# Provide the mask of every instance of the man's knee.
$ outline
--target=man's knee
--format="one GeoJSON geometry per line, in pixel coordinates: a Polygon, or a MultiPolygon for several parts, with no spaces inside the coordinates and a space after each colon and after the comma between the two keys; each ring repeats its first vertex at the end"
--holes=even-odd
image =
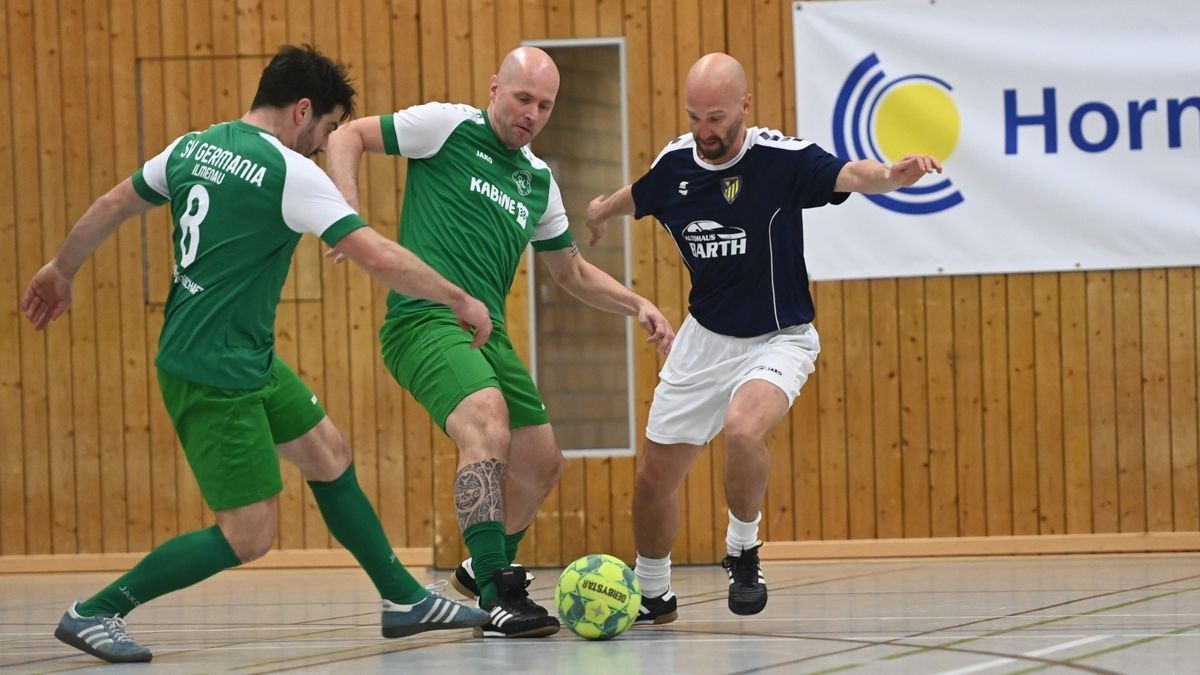
{"type": "Polygon", "coordinates": [[[544,453],[538,458],[536,470],[536,478],[540,484],[549,488],[556,484],[561,477],[564,466],[564,460],[560,451],[555,448],[555,452],[544,453]]]}
{"type": "Polygon", "coordinates": [[[304,471],[305,467],[301,467],[306,479],[324,482],[336,480],[344,474],[352,462],[353,456],[352,449],[345,437],[335,429],[332,435],[325,438],[314,458],[311,469],[304,471]]]}
{"type": "Polygon", "coordinates": [[[547,491],[555,485],[562,475],[564,464],[562,452],[548,427],[540,428],[522,427],[513,432],[511,436],[512,447],[509,468],[510,475],[516,480],[528,486],[537,486],[547,491]]]}
{"type": "Polygon", "coordinates": [[[275,535],[274,527],[263,529],[243,540],[237,545],[231,543],[237,556],[242,563],[248,563],[263,557],[273,546],[275,535]]]}
{"type": "Polygon", "coordinates": [[[731,411],[726,417],[725,430],[727,451],[731,450],[736,452],[751,451],[761,447],[765,442],[769,429],[766,429],[760,420],[747,415],[740,415],[731,411]]]}
{"type": "Polygon", "coordinates": [[[647,449],[638,461],[634,487],[642,497],[674,494],[682,483],[690,465],[690,460],[685,452],[674,452],[669,448],[658,446],[647,449]]]}
{"type": "Polygon", "coordinates": [[[262,557],[273,547],[277,528],[277,515],[275,498],[251,505],[218,513],[218,522],[222,533],[241,562],[247,563],[262,557]]]}
{"type": "Polygon", "coordinates": [[[446,431],[458,447],[464,459],[472,462],[493,457],[508,462],[508,452],[511,441],[507,409],[498,389],[488,388],[475,392],[462,400],[446,420],[446,431]]]}

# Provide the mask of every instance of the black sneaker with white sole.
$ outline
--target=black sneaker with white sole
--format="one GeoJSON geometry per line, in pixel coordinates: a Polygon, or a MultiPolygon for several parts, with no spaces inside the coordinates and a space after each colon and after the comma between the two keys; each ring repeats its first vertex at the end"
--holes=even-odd
{"type": "MultiPolygon", "coordinates": [[[[468,558],[458,565],[450,579],[450,584],[463,596],[478,601],[480,596],[474,573],[472,559],[468,558]]],[[[526,570],[526,576],[524,587],[528,589],[535,577],[532,573],[526,570]]],[[[544,608],[537,606],[541,611],[546,612],[544,608]]],[[[514,563],[515,566],[520,566],[514,563]]]]}
{"type": "Polygon", "coordinates": [[[736,615],[752,615],[761,612],[767,603],[768,593],[759,558],[759,550],[764,542],[758,540],[754,546],[743,550],[739,556],[726,555],[721,566],[726,570],[729,577],[728,603],[729,609],[736,615]]]}
{"type": "Polygon", "coordinates": [[[635,619],[634,625],[657,625],[669,623],[675,621],[678,617],[676,596],[669,587],[663,595],[656,597],[647,597],[643,596],[638,615],[635,619]]]}
{"type": "Polygon", "coordinates": [[[543,637],[555,634],[561,629],[557,618],[550,616],[545,608],[539,606],[530,599],[526,587],[527,573],[522,566],[514,565],[495,570],[491,578],[497,592],[497,599],[489,606],[481,606],[490,616],[489,623],[474,629],[476,637],[498,637],[521,638],[543,637]]]}
{"type": "Polygon", "coordinates": [[[472,559],[468,558],[461,563],[455,570],[450,579],[450,583],[459,593],[465,597],[478,600],[479,596],[479,589],[474,577],[474,572],[472,564],[472,559]]]}

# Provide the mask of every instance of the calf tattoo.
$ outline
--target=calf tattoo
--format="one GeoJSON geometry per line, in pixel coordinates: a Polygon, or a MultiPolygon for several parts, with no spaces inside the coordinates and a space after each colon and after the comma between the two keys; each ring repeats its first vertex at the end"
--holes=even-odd
{"type": "Polygon", "coordinates": [[[459,469],[456,475],[454,492],[457,517],[462,531],[480,522],[494,521],[503,522],[504,518],[502,501],[503,479],[507,467],[505,463],[495,458],[492,458],[470,464],[459,469]]]}

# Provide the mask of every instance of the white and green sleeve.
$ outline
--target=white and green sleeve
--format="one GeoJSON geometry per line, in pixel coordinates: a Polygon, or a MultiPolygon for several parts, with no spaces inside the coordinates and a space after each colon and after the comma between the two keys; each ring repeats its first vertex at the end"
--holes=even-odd
{"type": "Polygon", "coordinates": [[[262,133],[263,137],[275,144],[283,156],[286,166],[282,196],[281,211],[284,222],[292,230],[302,234],[307,232],[317,235],[329,246],[335,246],[345,235],[367,224],[346,201],[329,177],[311,160],[285,147],[273,136],[262,133]]]}
{"type": "Polygon", "coordinates": [[[567,248],[574,243],[569,227],[569,223],[559,187],[551,175],[546,208],[534,231],[531,241],[535,251],[551,251],[567,248]]]}
{"type": "Polygon", "coordinates": [[[415,159],[428,158],[437,153],[456,128],[466,120],[479,124],[486,123],[479,110],[469,105],[440,103],[436,102],[413,106],[389,115],[379,116],[386,154],[401,155],[415,159]]]}
{"type": "Polygon", "coordinates": [[[146,162],[142,167],[135,171],[131,178],[135,190],[143,200],[155,204],[162,204],[170,199],[170,191],[167,179],[167,166],[171,153],[181,140],[195,133],[191,132],[177,138],[161,152],[146,162]]]}

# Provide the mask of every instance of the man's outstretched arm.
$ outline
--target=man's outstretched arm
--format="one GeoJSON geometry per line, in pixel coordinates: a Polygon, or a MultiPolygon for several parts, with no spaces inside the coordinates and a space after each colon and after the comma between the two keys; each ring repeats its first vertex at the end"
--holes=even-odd
{"type": "Polygon", "coordinates": [[[358,173],[362,155],[366,152],[381,153],[385,152],[382,130],[379,118],[374,116],[357,119],[335,131],[329,138],[326,151],[326,169],[328,174],[351,207],[358,211],[359,207],[358,173]]]}
{"type": "Polygon", "coordinates": [[[858,192],[868,194],[881,194],[912,185],[927,173],[942,173],[942,164],[932,157],[927,155],[907,155],[899,161],[889,166],[873,160],[861,160],[850,162],[844,165],[839,173],[834,186],[834,192],[858,192]]]}
{"type": "Polygon", "coordinates": [[[76,273],[89,256],[127,219],[153,208],[155,204],[146,201],[136,192],[131,179],[127,178],[95,201],[74,225],[57,254],[36,273],[22,297],[21,309],[37,330],[41,330],[67,310],[70,304],[73,281],[76,273]]]}
{"type": "Polygon", "coordinates": [[[332,250],[359,265],[374,278],[391,289],[403,294],[447,305],[458,319],[463,329],[474,333],[473,348],[481,347],[487,340],[492,330],[490,315],[485,305],[442,276],[410,251],[379,234],[369,227],[360,227],[343,237],[332,250]]]}
{"type": "Polygon", "coordinates": [[[569,248],[539,253],[540,257],[546,261],[552,276],[561,287],[576,298],[593,307],[612,313],[636,316],[639,323],[649,335],[647,342],[654,343],[661,354],[667,355],[674,339],[674,332],[669,322],[656,306],[583,258],[576,245],[572,244],[569,248]]]}
{"type": "Polygon", "coordinates": [[[591,233],[590,245],[594,245],[606,234],[607,221],[611,218],[635,214],[635,205],[632,194],[632,186],[627,185],[606,198],[604,195],[599,195],[590,202],[587,209],[586,225],[591,233]]]}

